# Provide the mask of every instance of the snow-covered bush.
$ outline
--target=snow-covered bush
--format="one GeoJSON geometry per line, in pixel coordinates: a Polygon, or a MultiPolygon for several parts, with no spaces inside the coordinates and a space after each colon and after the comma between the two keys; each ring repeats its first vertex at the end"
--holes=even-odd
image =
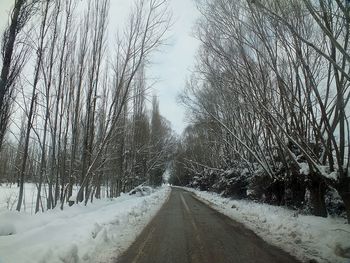
{"type": "Polygon", "coordinates": [[[135,195],[140,197],[143,196],[147,196],[153,193],[154,191],[155,190],[151,187],[147,186],[137,186],[136,188],[132,189],[129,193],[129,195],[135,195]]]}
{"type": "Polygon", "coordinates": [[[221,173],[216,183],[212,187],[215,191],[220,193],[224,196],[231,196],[239,199],[247,197],[247,192],[249,181],[249,172],[246,170],[244,170],[232,168],[221,173]]]}

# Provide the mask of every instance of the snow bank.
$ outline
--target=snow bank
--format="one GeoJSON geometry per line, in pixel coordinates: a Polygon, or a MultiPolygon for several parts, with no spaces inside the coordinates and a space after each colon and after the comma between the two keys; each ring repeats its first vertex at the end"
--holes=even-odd
{"type": "Polygon", "coordinates": [[[29,263],[33,262],[48,263],[64,262],[69,263],[92,262],[107,262],[117,256],[129,246],[156,213],[167,198],[170,192],[170,187],[162,187],[150,195],[141,197],[126,194],[114,199],[95,200],[93,204],[83,205],[75,205],[71,207],[66,207],[62,212],[59,208],[42,214],[32,215],[28,213],[20,213],[0,208],[0,262],[12,263],[23,262],[29,263]]]}
{"type": "Polygon", "coordinates": [[[218,211],[244,224],[265,240],[268,242],[281,248],[303,261],[314,259],[318,262],[346,263],[350,263],[350,225],[346,224],[346,220],[342,218],[324,218],[313,216],[300,215],[296,212],[282,207],[278,207],[244,200],[232,200],[228,198],[224,198],[217,194],[195,190],[190,188],[183,188],[192,192],[202,200],[218,211]]]}

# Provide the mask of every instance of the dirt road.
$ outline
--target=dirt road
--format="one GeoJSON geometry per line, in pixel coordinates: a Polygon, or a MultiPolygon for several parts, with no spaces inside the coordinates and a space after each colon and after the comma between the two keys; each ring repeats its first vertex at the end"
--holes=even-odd
{"type": "Polygon", "coordinates": [[[219,213],[209,207],[192,196],[192,194],[181,189],[173,188],[169,199],[156,216],[130,248],[115,262],[120,263],[185,263],[189,262],[196,263],[254,263],[288,263],[299,262],[286,253],[268,244],[258,237],[251,231],[244,228],[242,224],[238,223],[219,213]]]}

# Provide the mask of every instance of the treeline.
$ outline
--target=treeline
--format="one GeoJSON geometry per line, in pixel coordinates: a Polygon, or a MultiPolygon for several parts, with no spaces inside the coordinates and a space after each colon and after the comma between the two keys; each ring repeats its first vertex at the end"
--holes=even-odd
{"type": "Polygon", "coordinates": [[[169,27],[170,17],[166,1],[150,0],[140,0],[135,2],[124,26],[115,37],[115,41],[109,45],[107,37],[109,9],[109,0],[91,0],[87,1],[63,0],[16,0],[10,18],[9,28],[4,32],[2,51],[3,56],[0,89],[1,129],[0,182],[18,183],[19,191],[17,210],[21,210],[23,200],[24,182],[33,182],[37,185],[36,212],[64,205],[67,201],[86,202],[101,197],[101,188],[106,189],[108,197],[114,197],[142,183],[158,186],[162,181],[162,175],[166,168],[173,144],[173,136],[169,124],[160,114],[157,100],[154,96],[151,111],[146,107],[149,90],[146,79],[146,67],[151,54],[163,44],[164,36],[169,27]],[[76,198],[73,192],[74,184],[79,188],[76,198]],[[17,120],[21,118],[21,126],[17,120]]]}
{"type": "Polygon", "coordinates": [[[243,198],[249,196],[260,201],[299,208],[309,204],[314,215],[327,216],[326,194],[332,192],[339,196],[350,223],[350,177],[349,173],[350,141],[349,118],[350,50],[349,46],[350,26],[350,1],[306,0],[258,0],[254,1],[198,0],[198,8],[201,14],[197,27],[197,36],[201,43],[194,72],[181,96],[182,101],[187,107],[192,124],[185,131],[178,147],[172,177],[173,183],[184,185],[189,184],[243,198]]]}

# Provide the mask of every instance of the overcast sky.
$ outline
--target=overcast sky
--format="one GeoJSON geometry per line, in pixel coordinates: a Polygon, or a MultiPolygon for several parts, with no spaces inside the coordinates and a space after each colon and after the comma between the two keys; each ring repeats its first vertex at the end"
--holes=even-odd
{"type": "MultiPolygon", "coordinates": [[[[159,97],[161,114],[167,118],[172,124],[172,128],[179,134],[182,132],[186,125],[184,118],[184,110],[181,106],[177,104],[176,98],[179,93],[184,87],[186,79],[189,74],[194,62],[194,58],[198,45],[198,41],[192,36],[193,26],[199,14],[195,7],[193,0],[170,0],[170,7],[173,13],[174,23],[169,40],[169,45],[164,48],[154,56],[153,63],[149,71],[150,75],[154,78],[158,78],[154,87],[156,95],[159,97]]],[[[129,0],[110,0],[111,4],[110,13],[109,32],[111,41],[115,35],[115,29],[128,12],[130,5],[133,1],[129,0]]],[[[0,0],[0,31],[2,32],[8,20],[8,14],[14,0],[0,0]]]]}

